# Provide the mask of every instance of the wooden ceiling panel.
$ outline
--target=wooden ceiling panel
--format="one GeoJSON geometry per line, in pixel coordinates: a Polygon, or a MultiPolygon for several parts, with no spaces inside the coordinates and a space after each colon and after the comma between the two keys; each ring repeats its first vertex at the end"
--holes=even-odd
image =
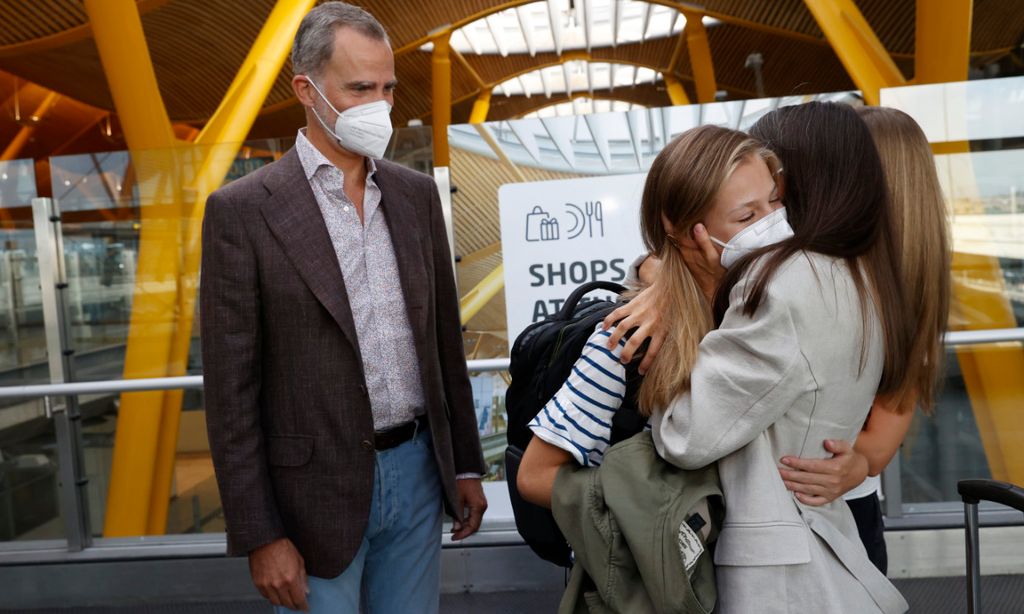
{"type": "Polygon", "coordinates": [[[57,34],[86,23],[88,19],[80,0],[4,0],[0,5],[0,46],[17,44],[57,34]]]}
{"type": "Polygon", "coordinates": [[[972,23],[972,50],[977,53],[988,53],[1021,45],[1024,41],[1024,7],[1021,0],[974,0],[974,13],[972,23]]]}

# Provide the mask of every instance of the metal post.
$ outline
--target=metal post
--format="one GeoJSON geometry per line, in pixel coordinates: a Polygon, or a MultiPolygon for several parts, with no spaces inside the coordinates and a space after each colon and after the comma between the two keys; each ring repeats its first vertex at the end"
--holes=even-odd
{"type": "Polygon", "coordinates": [[[968,597],[968,614],[975,614],[980,611],[980,559],[978,550],[979,544],[979,534],[978,501],[965,501],[966,563],[966,577],[968,597]]]}
{"type": "Polygon", "coordinates": [[[434,177],[439,193],[443,216],[452,259],[452,265],[456,280],[458,279],[458,271],[455,258],[454,225],[451,192],[450,170],[449,167],[434,167],[434,177]]]}
{"type": "MultiPolygon", "coordinates": [[[[73,380],[73,350],[70,346],[71,335],[66,310],[66,293],[68,286],[64,263],[62,233],[59,208],[56,202],[48,198],[32,199],[33,223],[35,232],[47,351],[51,383],[65,383],[73,380]]],[[[58,461],[59,495],[69,551],[77,552],[91,544],[91,532],[89,520],[80,423],[80,413],[76,396],[71,395],[64,397],[44,397],[47,417],[53,419],[57,439],[58,461]]]]}

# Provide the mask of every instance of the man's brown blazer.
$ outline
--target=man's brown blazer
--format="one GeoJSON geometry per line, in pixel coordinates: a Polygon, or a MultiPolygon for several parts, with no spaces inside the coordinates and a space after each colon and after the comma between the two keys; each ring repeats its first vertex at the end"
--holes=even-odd
{"type": "MultiPolygon", "coordinates": [[[[358,551],[368,519],[374,476],[374,426],[348,294],[367,290],[346,287],[325,223],[294,148],[281,159],[223,187],[209,197],[204,218],[200,313],[205,399],[210,444],[226,522],[229,555],[241,555],[281,537],[290,537],[304,558],[310,575],[331,578],[343,572],[358,551]]],[[[465,361],[457,295],[437,187],[429,176],[380,160],[374,178],[382,193],[381,207],[390,230],[418,360],[437,464],[449,513],[456,506],[456,473],[485,471],[465,361]]]]}

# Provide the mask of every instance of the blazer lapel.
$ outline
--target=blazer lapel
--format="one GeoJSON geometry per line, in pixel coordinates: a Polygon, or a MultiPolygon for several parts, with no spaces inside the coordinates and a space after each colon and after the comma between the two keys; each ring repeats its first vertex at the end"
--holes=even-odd
{"type": "Polygon", "coordinates": [[[412,203],[424,196],[410,194],[406,182],[389,168],[391,164],[385,161],[377,161],[376,183],[381,192],[381,208],[388,226],[399,272],[400,281],[408,314],[410,325],[413,329],[415,339],[421,339],[426,326],[426,304],[429,291],[423,256],[421,222],[412,203]]]}
{"type": "Polygon", "coordinates": [[[346,288],[334,248],[320,210],[294,147],[280,159],[274,173],[269,173],[263,182],[271,194],[271,199],[260,208],[262,214],[290,260],[308,287],[331,315],[353,346],[361,360],[357,335],[346,288]]]}

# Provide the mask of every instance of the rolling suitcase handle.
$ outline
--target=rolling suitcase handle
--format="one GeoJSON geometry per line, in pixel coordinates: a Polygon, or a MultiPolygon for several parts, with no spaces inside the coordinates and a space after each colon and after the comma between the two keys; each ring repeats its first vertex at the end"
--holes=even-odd
{"type": "Polygon", "coordinates": [[[1024,489],[1009,483],[992,480],[974,479],[958,481],[957,488],[965,507],[965,530],[967,567],[966,574],[968,597],[968,614],[980,613],[980,571],[978,505],[981,500],[997,502],[1024,512],[1024,489]]]}

